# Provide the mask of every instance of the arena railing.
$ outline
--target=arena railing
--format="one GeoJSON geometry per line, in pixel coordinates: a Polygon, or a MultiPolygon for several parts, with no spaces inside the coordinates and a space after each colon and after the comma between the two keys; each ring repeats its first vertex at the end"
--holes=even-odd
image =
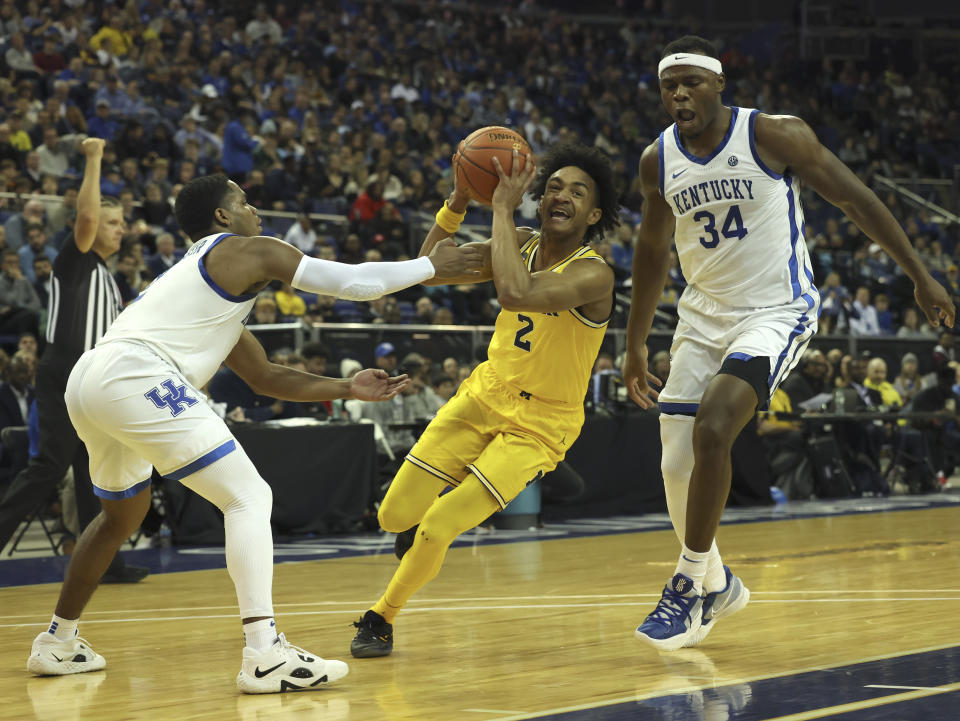
{"type": "MultiPolygon", "coordinates": [[[[323,343],[330,351],[334,359],[353,358],[366,367],[372,366],[376,347],[385,341],[394,345],[399,362],[409,353],[416,352],[425,355],[438,365],[447,357],[455,357],[462,364],[484,359],[495,327],[487,325],[444,325],[345,323],[311,323],[302,320],[275,324],[251,324],[246,326],[271,349],[284,347],[298,352],[307,341],[323,343]],[[286,334],[286,338],[277,338],[281,334],[286,334]]],[[[818,336],[813,337],[810,347],[825,352],[837,348],[854,357],[865,356],[883,358],[887,363],[889,381],[897,375],[903,355],[909,352],[917,355],[920,374],[933,371],[933,351],[937,341],[931,338],[870,337],[846,335],[818,336]]],[[[626,328],[608,328],[601,348],[617,359],[626,351],[626,328]]],[[[650,356],[659,351],[669,351],[673,336],[672,330],[651,330],[647,343],[650,356]]]]}
{"type": "Polygon", "coordinates": [[[959,202],[957,198],[958,193],[954,186],[954,181],[943,179],[924,178],[912,179],[890,178],[880,175],[874,175],[874,180],[876,184],[886,189],[894,191],[912,205],[924,208],[932,214],[934,221],[940,224],[960,224],[960,217],[949,210],[906,187],[907,183],[918,189],[925,188],[940,193],[942,197],[952,199],[955,204],[959,202]]]}

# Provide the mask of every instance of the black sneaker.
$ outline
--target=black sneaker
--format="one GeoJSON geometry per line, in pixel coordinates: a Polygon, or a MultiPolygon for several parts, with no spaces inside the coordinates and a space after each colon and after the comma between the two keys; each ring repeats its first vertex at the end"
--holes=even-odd
{"type": "Polygon", "coordinates": [[[401,533],[397,534],[395,541],[395,556],[401,561],[407,551],[411,548],[414,543],[419,526],[416,525],[411,528],[401,533]]]}
{"type": "Polygon", "coordinates": [[[392,652],[393,646],[392,624],[386,622],[385,618],[369,609],[361,619],[353,624],[358,630],[351,644],[351,653],[356,658],[365,658],[385,656],[392,652]]]}

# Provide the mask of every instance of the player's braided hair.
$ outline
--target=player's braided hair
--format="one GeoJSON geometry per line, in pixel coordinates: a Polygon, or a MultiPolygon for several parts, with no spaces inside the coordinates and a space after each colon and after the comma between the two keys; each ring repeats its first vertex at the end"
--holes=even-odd
{"type": "Polygon", "coordinates": [[[209,234],[214,222],[214,215],[217,208],[223,206],[230,189],[227,177],[219,174],[196,177],[184,185],[177,196],[175,204],[175,216],[182,230],[193,240],[197,240],[209,234]]]}
{"type": "Polygon", "coordinates": [[[594,181],[596,190],[595,206],[602,211],[601,218],[596,224],[589,226],[585,234],[584,242],[602,239],[606,231],[610,231],[620,225],[618,200],[619,194],[615,186],[612,167],[609,158],[597,148],[580,145],[560,144],[551,147],[544,157],[530,191],[533,198],[538,201],[544,194],[548,179],[561,168],[572,166],[580,168],[594,181]]]}

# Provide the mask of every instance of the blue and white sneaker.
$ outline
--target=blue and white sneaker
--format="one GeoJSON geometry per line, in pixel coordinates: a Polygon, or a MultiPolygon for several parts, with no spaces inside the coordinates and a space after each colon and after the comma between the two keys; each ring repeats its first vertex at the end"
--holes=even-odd
{"type": "Polygon", "coordinates": [[[666,586],[656,608],[635,631],[635,636],[661,650],[671,651],[692,644],[701,625],[702,605],[703,599],[690,578],[682,574],[676,574],[666,586]]]}
{"type": "Polygon", "coordinates": [[[702,642],[714,627],[716,620],[733,614],[743,609],[750,600],[750,591],[743,583],[741,579],[733,574],[728,567],[723,566],[726,577],[726,585],[723,590],[705,594],[702,609],[702,621],[693,641],[688,645],[695,646],[702,642]]]}

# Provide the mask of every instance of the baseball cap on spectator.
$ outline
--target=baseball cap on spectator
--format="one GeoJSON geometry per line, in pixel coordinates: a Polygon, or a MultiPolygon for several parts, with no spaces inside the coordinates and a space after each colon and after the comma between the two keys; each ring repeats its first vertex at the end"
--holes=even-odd
{"type": "Polygon", "coordinates": [[[213,84],[208,83],[204,85],[201,89],[202,95],[206,97],[211,99],[219,97],[219,94],[216,88],[213,84]]]}
{"type": "Polygon", "coordinates": [[[868,249],[869,255],[877,252],[881,252],[883,249],[879,244],[875,243],[871,243],[868,249]]]}
{"type": "Polygon", "coordinates": [[[375,358],[379,358],[396,354],[396,350],[393,344],[387,342],[383,342],[378,345],[375,350],[375,358]]]}
{"type": "Polygon", "coordinates": [[[99,107],[104,106],[109,107],[110,105],[109,101],[105,98],[100,98],[96,103],[97,107],[99,107]]]}
{"type": "Polygon", "coordinates": [[[901,367],[907,363],[912,362],[916,364],[918,363],[918,358],[915,354],[911,352],[907,352],[902,356],[901,361],[901,367]]]}
{"type": "Polygon", "coordinates": [[[365,106],[364,105],[363,101],[358,99],[358,100],[353,101],[351,105],[351,109],[363,108],[365,106]]]}

